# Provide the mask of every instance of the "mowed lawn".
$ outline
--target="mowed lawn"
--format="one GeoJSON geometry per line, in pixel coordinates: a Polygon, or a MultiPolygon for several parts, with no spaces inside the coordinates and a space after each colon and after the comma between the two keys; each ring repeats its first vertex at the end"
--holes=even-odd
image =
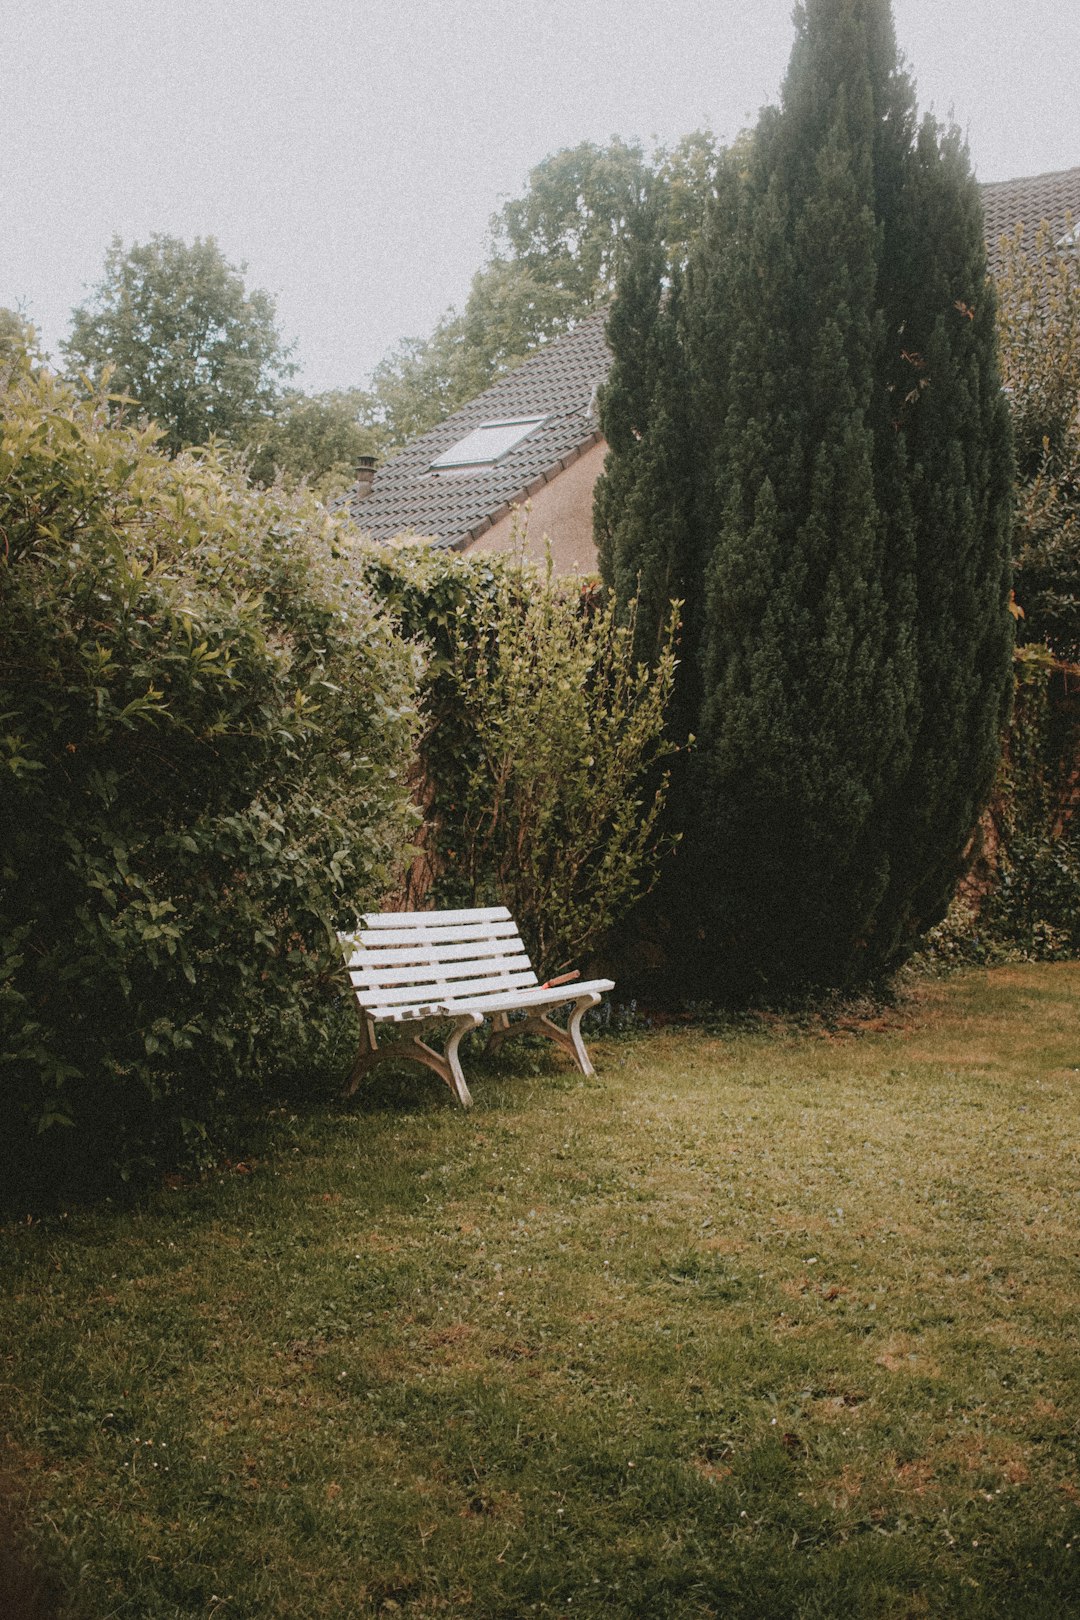
{"type": "Polygon", "coordinates": [[[0,1235],[5,1292],[0,1325],[0,1473],[39,1558],[87,1617],[620,1616],[1048,1616],[1080,1613],[1080,963],[998,969],[921,983],[894,1013],[850,1029],[669,1030],[592,1042],[598,1076],[585,1082],[557,1056],[527,1048],[469,1068],[477,1107],[465,1115],[429,1074],[382,1071],[353,1109],[273,1120],[252,1162],[159,1194],[138,1213],[110,1211],[7,1227],[0,1235]]]}

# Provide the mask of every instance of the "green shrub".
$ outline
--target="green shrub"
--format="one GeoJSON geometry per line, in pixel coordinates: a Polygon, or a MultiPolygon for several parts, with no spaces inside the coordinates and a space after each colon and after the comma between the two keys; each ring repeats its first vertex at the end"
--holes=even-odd
{"type": "Polygon", "coordinates": [[[999,946],[1006,946],[1030,960],[1054,960],[1075,956],[1080,948],[1080,848],[1075,837],[1020,836],[1012,842],[1003,857],[997,879],[980,915],[980,932],[999,946]]]}
{"type": "Polygon", "coordinates": [[[551,578],[526,585],[506,574],[472,621],[475,640],[458,646],[453,669],[477,754],[456,824],[459,843],[454,862],[472,894],[506,902],[519,922],[540,972],[558,972],[579,963],[605,941],[614,926],[652,883],[658,859],[657,826],[669,780],[654,768],[672,749],[664,736],[665,712],[673,686],[675,617],[670,617],[657,661],[651,668],[633,659],[636,602],[620,624],[612,602],[586,604],[562,594],[551,578]]]}
{"type": "Polygon", "coordinates": [[[932,967],[1013,959],[1050,960],[1076,956],[1080,950],[1080,817],[1078,813],[1076,763],[1080,753],[1080,705],[1076,702],[1075,669],[1058,661],[1047,647],[1028,643],[1014,652],[1015,697],[994,795],[984,823],[983,873],[963,886],[944,921],[926,936],[922,958],[932,967]]]}
{"type": "Polygon", "coordinates": [[[979,933],[996,948],[1036,960],[1073,955],[1080,946],[1080,828],[1075,811],[1075,771],[1080,732],[1080,714],[1069,694],[1074,672],[1062,667],[1047,648],[1029,644],[1017,649],[1014,661],[1016,692],[999,778],[996,815],[1000,846],[994,881],[979,911],[979,933]]]}
{"type": "Polygon", "coordinates": [[[1,402],[0,470],[0,1134],[28,1197],[47,1177],[63,1185],[211,1153],[216,1128],[259,1085],[316,1062],[334,1026],[338,962],[331,928],[382,893],[405,838],[415,659],[336,556],[335,526],[310,503],[240,486],[212,458],[167,460],[156,448],[157,431],[111,420],[104,397],[84,403],[49,375],[18,367],[1,402]]]}
{"type": "Polygon", "coordinates": [[[655,665],[651,670],[634,661],[634,604],[622,624],[587,585],[538,577],[512,558],[459,559],[412,548],[370,554],[364,576],[395,614],[404,633],[423,638],[430,650],[422,691],[421,775],[416,788],[425,813],[424,852],[407,885],[408,902],[453,905],[506,903],[518,921],[540,973],[580,964],[598,949],[653,879],[661,847],[657,821],[667,792],[665,714],[674,681],[674,620],[668,624],[655,665]]]}
{"type": "Polygon", "coordinates": [[[1002,263],[997,275],[999,345],[1003,381],[1007,390],[1014,431],[1018,472],[1014,534],[1015,596],[1022,611],[1017,630],[1021,643],[1047,643],[1061,659],[1080,660],[1080,262],[1071,243],[1057,244],[1050,226],[1044,222],[1029,242],[1020,228],[1002,247],[1002,263]]]}

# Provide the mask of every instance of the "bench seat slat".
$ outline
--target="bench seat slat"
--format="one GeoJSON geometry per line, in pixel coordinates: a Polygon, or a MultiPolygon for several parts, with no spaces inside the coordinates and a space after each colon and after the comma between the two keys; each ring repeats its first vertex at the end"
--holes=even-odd
{"type": "Polygon", "coordinates": [[[614,988],[614,981],[604,980],[578,981],[554,988],[539,986],[534,989],[523,988],[507,994],[496,991],[474,995],[470,993],[446,1001],[444,1005],[458,1011],[510,1012],[521,1009],[563,1005],[582,996],[599,995],[614,988]]]}
{"type": "Polygon", "coordinates": [[[597,980],[572,985],[573,995],[562,993],[564,986],[555,991],[538,987],[536,991],[523,990],[504,995],[494,992],[476,997],[437,1000],[433,998],[420,1005],[377,1005],[365,1009],[373,1018],[394,1023],[450,1016],[474,1010],[483,1014],[562,1006],[581,995],[601,994],[615,987],[613,981],[597,980]]]}
{"type": "Polygon", "coordinates": [[[459,1000],[471,1002],[487,993],[518,994],[536,986],[536,978],[530,967],[527,971],[450,982],[434,980],[402,985],[378,986],[356,991],[362,1005],[369,1001],[387,1006],[423,1003],[446,1004],[455,1003],[459,1000]]]}
{"type": "Polygon", "coordinates": [[[359,946],[352,950],[349,958],[350,966],[373,968],[415,964],[420,968],[430,964],[453,963],[474,959],[480,956],[501,960],[525,954],[525,947],[518,936],[508,937],[497,940],[474,941],[443,945],[397,947],[384,949],[359,946]]]}
{"type": "Polygon", "coordinates": [[[355,969],[349,973],[355,993],[360,1000],[398,999],[412,994],[414,1000],[428,1000],[435,991],[441,999],[448,995],[462,996],[482,984],[516,984],[537,988],[539,982],[527,958],[507,963],[479,962],[470,966],[470,972],[448,974],[430,968],[403,978],[391,970],[383,970],[363,982],[355,969]]]}
{"type": "Polygon", "coordinates": [[[424,911],[364,914],[360,920],[365,928],[384,930],[396,930],[409,927],[421,927],[432,932],[441,933],[445,928],[460,925],[512,920],[509,910],[503,906],[440,911],[424,911]]]}
{"type": "Polygon", "coordinates": [[[473,941],[495,940],[520,937],[516,925],[511,921],[496,920],[490,923],[467,924],[434,931],[416,928],[396,930],[362,930],[352,936],[360,945],[384,948],[389,946],[402,947],[416,946],[428,948],[473,941]]]}
{"type": "Polygon", "coordinates": [[[433,981],[449,983],[464,982],[471,978],[501,973],[532,973],[531,963],[522,949],[513,954],[502,957],[471,958],[446,964],[434,963],[380,966],[350,965],[349,972],[352,983],[358,991],[378,988],[383,985],[421,985],[433,981]]]}
{"type": "Polygon", "coordinates": [[[421,1020],[428,1020],[448,1016],[442,1011],[439,1002],[421,1005],[389,1006],[379,1004],[363,1008],[367,1015],[380,1022],[398,1023],[421,1020]]]}

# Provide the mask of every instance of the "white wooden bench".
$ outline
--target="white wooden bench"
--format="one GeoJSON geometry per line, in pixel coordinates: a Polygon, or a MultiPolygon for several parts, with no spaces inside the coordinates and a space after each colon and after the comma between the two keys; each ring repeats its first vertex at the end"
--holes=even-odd
{"type": "Polygon", "coordinates": [[[581,1017],[615,986],[610,980],[540,985],[515,922],[505,907],[479,909],[365,914],[356,932],[339,934],[362,1023],[360,1049],[346,1092],[351,1095],[368,1069],[383,1061],[410,1058],[431,1068],[450,1088],[464,1107],[473,1103],[461,1069],[458,1048],[463,1035],[490,1017],[494,1023],[487,1049],[495,1049],[509,1034],[542,1033],[570,1054],[586,1077],[594,1072],[580,1033],[581,1017]],[[451,1020],[451,1030],[441,1053],[415,1035],[379,1048],[374,1027],[382,1021],[397,1024],[418,1021],[451,1020]],[[546,1016],[555,1008],[573,1004],[565,1029],[546,1016]],[[525,1012],[527,1018],[510,1023],[510,1013],[525,1012]]]}

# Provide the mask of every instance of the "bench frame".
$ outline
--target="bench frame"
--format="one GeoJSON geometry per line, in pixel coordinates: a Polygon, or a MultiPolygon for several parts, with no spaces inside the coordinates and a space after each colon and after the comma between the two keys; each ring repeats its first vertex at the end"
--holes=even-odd
{"type": "Polygon", "coordinates": [[[493,1024],[486,1050],[496,1051],[508,1037],[527,1033],[542,1034],[568,1054],[586,1077],[594,1073],[580,1030],[581,1018],[615,985],[607,979],[559,987],[539,984],[514,920],[505,906],[454,911],[368,913],[361,917],[358,930],[340,933],[360,1020],[360,1046],[345,1092],[352,1096],[364,1075],[381,1062],[411,1059],[436,1072],[465,1108],[473,1105],[458,1055],[463,1036],[490,1018],[493,1024]],[[441,1052],[415,1034],[380,1048],[375,1025],[382,1022],[398,1024],[418,1021],[451,1023],[441,1052]],[[563,1005],[572,1008],[565,1028],[547,1015],[563,1005]],[[519,1012],[527,1016],[511,1024],[510,1014],[519,1012]]]}

